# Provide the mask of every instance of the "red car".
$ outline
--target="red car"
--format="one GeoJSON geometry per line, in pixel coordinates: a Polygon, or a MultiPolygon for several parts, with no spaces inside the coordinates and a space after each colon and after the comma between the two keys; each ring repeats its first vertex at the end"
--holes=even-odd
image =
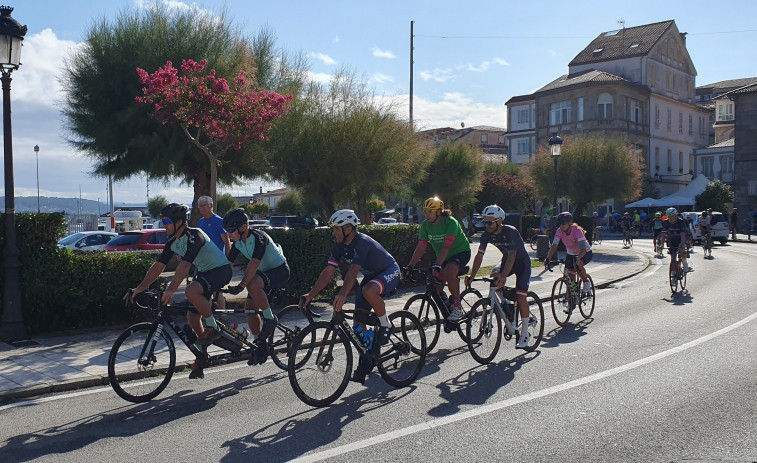
{"type": "Polygon", "coordinates": [[[168,238],[167,234],[165,229],[144,229],[125,232],[120,233],[105,245],[105,250],[110,251],[125,251],[148,250],[162,250],[168,238]]]}

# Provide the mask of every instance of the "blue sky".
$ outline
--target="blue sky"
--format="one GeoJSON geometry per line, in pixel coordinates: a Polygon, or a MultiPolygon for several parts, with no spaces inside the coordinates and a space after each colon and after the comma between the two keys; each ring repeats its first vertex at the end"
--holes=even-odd
{"type": "MultiPolygon", "coordinates": [[[[197,2],[167,2],[179,8],[194,6],[216,13],[225,7],[246,34],[253,35],[266,25],[276,33],[279,45],[291,51],[302,51],[310,57],[312,78],[324,82],[340,65],[349,67],[365,78],[376,93],[400,101],[399,115],[408,117],[410,21],[415,21],[414,118],[419,129],[447,126],[474,125],[506,126],[504,104],[510,97],[529,93],[567,72],[568,62],[601,32],[618,29],[621,18],[627,27],[674,19],[680,31],[688,33],[687,47],[698,73],[697,86],[728,79],[757,76],[757,50],[746,43],[757,43],[757,28],[753,21],[757,7],[753,0],[666,2],[639,0],[631,2],[557,1],[522,2],[498,1],[351,1],[230,0],[197,2]]],[[[141,8],[142,1],[27,0],[13,3],[13,17],[29,28],[24,44],[21,68],[12,74],[13,136],[16,196],[36,196],[36,167],[33,146],[39,144],[39,173],[41,196],[77,197],[105,201],[106,180],[89,176],[90,161],[66,145],[63,137],[58,76],[69,51],[81,43],[88,26],[101,17],[114,18],[122,8],[141,8]]],[[[115,203],[146,201],[145,177],[116,184],[115,203]]],[[[150,195],[162,194],[170,200],[191,201],[191,187],[150,183],[150,195]]],[[[247,186],[226,191],[235,194],[249,194],[276,186],[255,180],[247,186]]]]}

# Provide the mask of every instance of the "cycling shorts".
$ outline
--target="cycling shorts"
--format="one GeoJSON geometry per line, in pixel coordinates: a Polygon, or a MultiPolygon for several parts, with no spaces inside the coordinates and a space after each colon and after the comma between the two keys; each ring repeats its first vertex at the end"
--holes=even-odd
{"type": "Polygon", "coordinates": [[[654,229],[653,232],[653,237],[655,238],[662,233],[663,229],[661,228],[659,229],[654,229]]]}
{"type": "Polygon", "coordinates": [[[232,269],[230,265],[222,265],[222,266],[214,268],[205,272],[199,272],[196,277],[195,281],[201,285],[203,289],[203,297],[208,300],[211,300],[212,294],[220,290],[224,287],[231,281],[232,273],[232,269]]]}
{"type": "MultiPolygon", "coordinates": [[[[576,270],[576,261],[579,256],[569,255],[568,254],[565,265],[568,270],[576,270]]],[[[593,256],[592,251],[588,251],[582,258],[584,265],[588,264],[592,259],[593,256]]]]}
{"type": "MultiPolygon", "coordinates": [[[[514,264],[508,276],[512,275],[516,275],[516,294],[521,295],[527,295],[529,289],[531,273],[531,265],[530,260],[527,262],[523,261],[519,261],[514,264]]],[[[499,265],[494,267],[492,273],[499,273],[503,265],[504,267],[504,261],[499,265]]]]}
{"type": "MultiPolygon", "coordinates": [[[[256,276],[260,277],[264,284],[264,291],[268,296],[273,291],[282,287],[289,281],[290,275],[290,270],[287,263],[285,262],[279,266],[264,272],[259,270],[256,272],[256,276]]],[[[251,299],[250,295],[248,294],[247,298],[251,299]]]]}
{"type": "Polygon", "coordinates": [[[363,290],[368,284],[373,283],[377,284],[380,288],[380,295],[385,296],[390,296],[395,293],[400,279],[401,273],[398,264],[395,263],[386,269],[369,277],[364,277],[362,281],[355,297],[355,305],[356,309],[364,309],[368,310],[373,309],[363,296],[363,290]]]}
{"type": "Polygon", "coordinates": [[[452,256],[448,256],[444,263],[444,267],[450,263],[453,262],[457,263],[461,270],[469,263],[471,256],[471,251],[467,251],[456,254],[452,256]]]}

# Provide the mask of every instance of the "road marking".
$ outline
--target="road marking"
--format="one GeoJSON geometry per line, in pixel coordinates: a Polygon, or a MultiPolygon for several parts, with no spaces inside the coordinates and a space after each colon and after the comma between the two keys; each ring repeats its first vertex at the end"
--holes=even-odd
{"type": "Polygon", "coordinates": [[[430,430],[497,411],[516,405],[598,381],[657,361],[699,345],[738,328],[745,324],[757,319],[757,312],[738,322],[710,334],[667,350],[621,366],[551,387],[501,401],[447,417],[434,419],[426,422],[381,434],[370,438],[321,451],[292,460],[292,462],[317,462],[382,443],[391,441],[417,433],[430,430]]]}

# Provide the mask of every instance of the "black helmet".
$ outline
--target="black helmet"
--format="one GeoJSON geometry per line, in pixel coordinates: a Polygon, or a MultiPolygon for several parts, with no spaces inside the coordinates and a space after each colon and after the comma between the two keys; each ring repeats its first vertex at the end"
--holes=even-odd
{"type": "Polygon", "coordinates": [[[166,217],[170,219],[175,222],[180,219],[186,222],[187,218],[188,208],[186,205],[175,203],[170,203],[161,210],[161,217],[166,217]]]}
{"type": "Polygon", "coordinates": [[[248,218],[246,214],[242,208],[238,208],[229,212],[224,216],[223,221],[223,229],[230,230],[238,228],[243,225],[248,224],[248,218]]]}
{"type": "Polygon", "coordinates": [[[566,211],[561,213],[558,216],[558,223],[561,225],[567,224],[573,222],[573,218],[571,213],[566,211]]]}

